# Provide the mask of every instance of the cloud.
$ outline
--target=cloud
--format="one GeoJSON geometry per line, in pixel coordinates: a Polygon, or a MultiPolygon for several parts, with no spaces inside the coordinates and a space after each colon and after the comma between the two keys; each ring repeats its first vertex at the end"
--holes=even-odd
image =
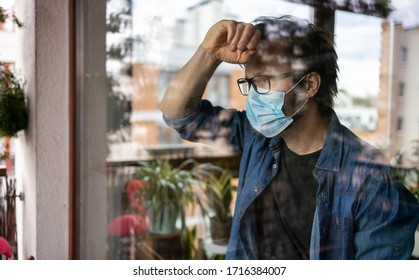
{"type": "Polygon", "coordinates": [[[344,12],[337,12],[336,17],[336,24],[335,28],[336,38],[336,47],[339,58],[338,62],[340,69],[339,81],[338,86],[347,90],[350,95],[364,97],[378,94],[379,88],[379,73],[381,41],[381,19],[374,17],[344,12]]]}
{"type": "Polygon", "coordinates": [[[417,2],[418,1],[406,0],[395,0],[397,1],[392,1],[392,6],[393,6],[395,10],[390,14],[389,19],[400,22],[404,25],[403,26],[408,28],[410,27],[414,27],[419,25],[419,6],[417,2]]]}
{"type": "Polygon", "coordinates": [[[381,19],[372,17],[343,12],[337,12],[336,17],[336,22],[335,31],[336,35],[335,39],[339,56],[348,58],[349,57],[357,60],[372,59],[370,58],[379,59],[380,53],[381,19]]]}
{"type": "Polygon", "coordinates": [[[340,69],[338,87],[346,90],[350,95],[360,97],[377,96],[379,89],[379,78],[380,62],[377,60],[363,60],[343,59],[339,61],[339,65],[340,69]]]}
{"type": "Polygon", "coordinates": [[[230,12],[238,16],[240,20],[247,22],[251,21],[259,16],[279,16],[287,14],[292,14],[292,15],[307,19],[310,19],[310,10],[309,6],[300,4],[292,3],[284,1],[260,0],[256,1],[252,0],[241,0],[240,5],[237,4],[237,0],[225,0],[224,4],[227,9],[232,11],[230,12]]]}

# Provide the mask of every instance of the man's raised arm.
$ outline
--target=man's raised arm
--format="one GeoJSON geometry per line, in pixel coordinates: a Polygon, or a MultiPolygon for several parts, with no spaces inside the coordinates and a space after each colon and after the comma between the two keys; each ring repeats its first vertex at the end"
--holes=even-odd
{"type": "Polygon", "coordinates": [[[245,64],[249,58],[255,51],[256,46],[259,41],[262,33],[251,24],[238,22],[231,20],[223,20],[218,22],[210,28],[200,46],[192,57],[175,76],[168,88],[160,104],[160,109],[167,118],[180,118],[191,112],[196,110],[203,95],[208,82],[218,66],[222,62],[237,64],[245,64]]]}

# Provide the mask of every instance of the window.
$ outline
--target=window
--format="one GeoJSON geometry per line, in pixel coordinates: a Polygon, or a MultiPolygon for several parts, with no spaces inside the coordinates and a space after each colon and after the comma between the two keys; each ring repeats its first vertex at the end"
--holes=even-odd
{"type": "Polygon", "coordinates": [[[400,84],[399,82],[399,88],[398,97],[400,101],[404,100],[405,94],[405,85],[402,81],[400,84]]]}
{"type": "MultiPolygon", "coordinates": [[[[142,162],[165,158],[177,163],[186,158],[210,157],[212,154],[208,150],[213,147],[198,148],[196,144],[188,143],[164,123],[158,105],[172,78],[193,54],[207,29],[219,19],[227,17],[248,22],[260,15],[277,15],[287,12],[310,19],[310,10],[306,5],[303,12],[299,12],[283,9],[283,1],[267,0],[269,8],[254,1],[244,0],[249,5],[236,5],[233,0],[215,1],[178,1],[160,0],[152,1],[138,0],[134,1],[106,0],[108,25],[106,70],[111,82],[118,82],[107,94],[118,93],[114,100],[118,101],[124,106],[114,112],[123,112],[125,122],[115,129],[107,141],[109,154],[106,163],[109,168],[107,189],[108,199],[107,209],[104,214],[108,221],[129,210],[120,202],[127,199],[127,183],[132,177],[134,170],[133,165],[142,162]],[[157,1],[165,5],[156,5],[157,1]]],[[[356,40],[347,36],[336,36],[337,40],[352,40],[350,41],[337,41],[341,69],[339,89],[347,89],[352,102],[355,97],[361,98],[376,97],[380,89],[379,81],[380,33],[381,20],[377,19],[369,24],[372,29],[366,28],[361,16],[343,13],[337,14],[336,34],[357,34],[356,40]],[[365,46],[359,38],[360,34],[366,38],[374,36],[374,46],[368,45],[365,52],[365,46]],[[358,28],[356,32],[350,32],[354,27],[358,28]],[[356,27],[352,17],[356,18],[356,27]]],[[[205,97],[217,105],[238,108],[235,98],[246,101],[237,91],[237,96],[233,95],[233,89],[237,90],[236,79],[243,74],[238,72],[236,67],[233,71],[232,66],[220,65],[207,86],[205,97]]],[[[342,119],[364,131],[364,135],[374,136],[378,120],[377,114],[368,109],[373,109],[372,103],[362,101],[361,111],[353,108],[361,104],[349,102],[350,113],[342,119]]],[[[124,247],[124,242],[131,242],[127,239],[113,239],[117,243],[108,244],[117,254],[111,254],[109,258],[123,258],[126,252],[117,253],[120,248],[124,247]]],[[[401,116],[397,121],[397,131],[401,131],[403,126],[408,127],[408,119],[404,125],[401,116]]],[[[193,216],[188,218],[188,223],[198,224],[203,221],[193,216]]],[[[399,97],[405,97],[404,82],[399,85],[399,97]]],[[[401,55],[401,61],[407,62],[407,47],[401,55]]],[[[202,237],[207,235],[206,229],[199,228],[198,235],[202,237]]],[[[121,119],[116,115],[111,115],[109,119],[121,119]]]]}
{"type": "MultiPolygon", "coordinates": [[[[165,127],[158,105],[174,75],[187,61],[192,55],[205,35],[208,28],[221,18],[231,18],[243,21],[251,21],[261,14],[266,14],[266,11],[254,9],[250,12],[243,13],[232,8],[230,1],[191,1],[181,4],[173,4],[169,1],[163,0],[167,5],[157,6],[142,0],[128,1],[108,0],[107,5],[107,72],[110,85],[110,92],[119,107],[109,106],[114,111],[108,111],[108,122],[112,124],[112,134],[108,133],[108,145],[114,159],[118,159],[118,149],[121,148],[121,159],[126,146],[135,147],[146,151],[152,147],[154,149],[161,145],[180,144],[182,140],[169,129],[165,127]],[[124,120],[115,124],[115,119],[120,120],[123,116],[124,120]]],[[[217,70],[207,85],[205,97],[216,105],[227,107],[232,105],[232,88],[236,88],[235,77],[238,67],[222,65],[217,70]]],[[[279,4],[273,0],[269,1],[272,6],[278,8],[271,11],[272,15],[276,15],[281,8],[289,5],[300,7],[300,17],[309,18],[309,6],[290,4],[279,4]]],[[[144,153],[134,151],[135,155],[144,153]]],[[[236,98],[246,99],[241,96],[236,98]]]]}
{"type": "Polygon", "coordinates": [[[401,50],[401,54],[400,59],[402,64],[406,64],[407,63],[407,59],[408,51],[406,47],[402,47],[401,50]]]}
{"type": "Polygon", "coordinates": [[[397,125],[396,130],[397,128],[397,133],[400,134],[402,132],[403,128],[403,117],[400,117],[400,115],[397,119],[397,125]]]}
{"type": "MultiPolygon", "coordinates": [[[[232,5],[232,1],[204,1],[198,0],[184,1],[158,0],[162,5],[143,0],[129,1],[107,0],[107,48],[106,70],[108,78],[108,95],[112,96],[113,105],[108,103],[108,122],[112,124],[112,131],[108,131],[108,151],[107,164],[109,171],[107,175],[109,184],[107,189],[108,203],[106,212],[108,225],[114,231],[108,232],[109,258],[139,258],[148,256],[129,256],[129,249],[123,242],[131,241],[116,237],[118,228],[111,227],[123,214],[132,214],[134,210],[127,204],[128,186],[132,179],[138,162],[147,163],[157,160],[167,159],[178,166],[187,159],[193,158],[199,160],[204,158],[220,162],[238,162],[230,149],[217,146],[206,146],[182,140],[178,134],[164,123],[158,105],[175,74],[185,64],[195,51],[209,27],[222,18],[232,18],[242,21],[250,21],[269,10],[250,2],[255,7],[251,9],[244,5],[232,5]]],[[[229,107],[238,102],[233,98],[239,98],[244,103],[246,99],[238,93],[236,82],[238,71],[244,71],[239,66],[226,64],[219,67],[208,83],[204,96],[215,105],[229,107]]],[[[209,227],[198,211],[187,208],[187,222],[191,227],[196,226],[201,239],[208,236],[209,227]]],[[[272,15],[277,15],[278,11],[285,12],[284,6],[288,5],[275,0],[268,0],[272,15]]],[[[178,238],[175,234],[162,245],[169,251],[177,250],[178,238]]],[[[300,17],[309,18],[309,6],[290,4],[301,8],[300,17]]],[[[166,252],[158,251],[161,256],[166,252]]]]}

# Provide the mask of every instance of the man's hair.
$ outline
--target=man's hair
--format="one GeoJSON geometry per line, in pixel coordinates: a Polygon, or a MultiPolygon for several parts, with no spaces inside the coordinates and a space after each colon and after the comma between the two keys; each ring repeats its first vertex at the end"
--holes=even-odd
{"type": "Polygon", "coordinates": [[[299,75],[295,79],[301,78],[301,76],[310,72],[317,72],[321,78],[321,84],[315,98],[321,111],[329,107],[333,107],[334,102],[333,98],[337,95],[337,73],[339,70],[337,63],[337,56],[331,34],[323,30],[317,28],[312,24],[305,20],[292,16],[283,16],[279,17],[260,17],[254,20],[253,24],[262,32],[262,39],[275,44],[270,44],[269,53],[273,52],[278,53],[286,58],[286,62],[290,64],[291,68],[299,75]]]}

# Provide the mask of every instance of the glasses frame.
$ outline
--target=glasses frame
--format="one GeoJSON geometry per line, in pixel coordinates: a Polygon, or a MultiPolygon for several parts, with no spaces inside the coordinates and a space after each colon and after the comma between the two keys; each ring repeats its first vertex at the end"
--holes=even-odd
{"type": "Polygon", "coordinates": [[[265,94],[269,93],[271,90],[271,81],[272,79],[285,78],[289,77],[294,76],[295,72],[287,72],[282,74],[274,75],[258,75],[251,78],[245,78],[245,77],[237,79],[237,83],[240,93],[244,96],[248,96],[250,89],[251,85],[257,93],[262,95],[265,94]],[[268,89],[266,89],[266,92],[261,92],[253,81],[254,79],[262,77],[263,77],[267,78],[268,84],[268,89]],[[246,93],[245,94],[242,90],[242,86],[243,84],[247,84],[248,88],[246,93]]]}

